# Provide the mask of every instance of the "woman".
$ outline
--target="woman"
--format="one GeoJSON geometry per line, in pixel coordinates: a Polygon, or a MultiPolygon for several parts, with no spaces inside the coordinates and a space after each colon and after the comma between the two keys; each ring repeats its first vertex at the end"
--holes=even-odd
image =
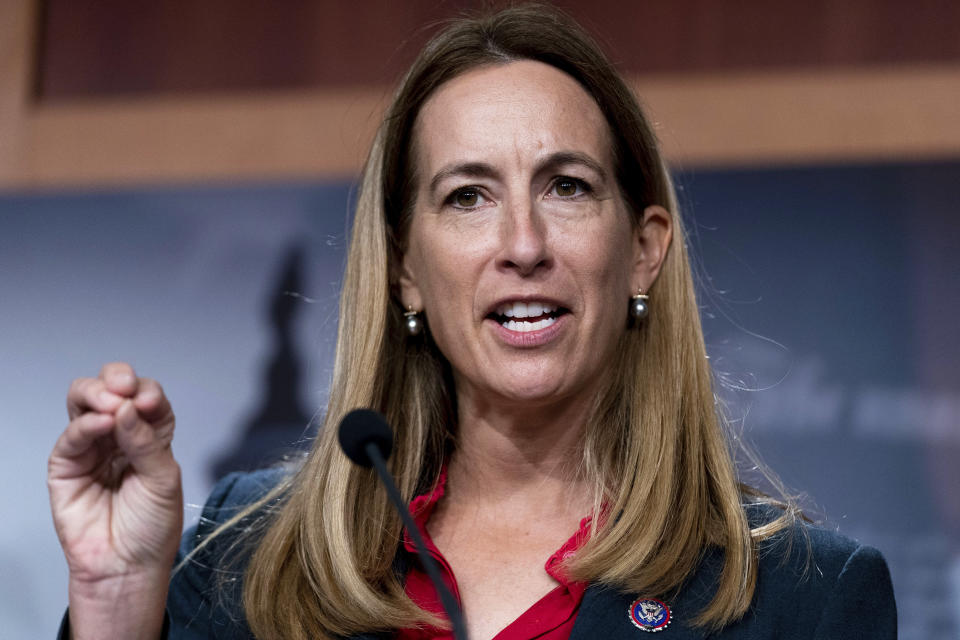
{"type": "Polygon", "coordinates": [[[473,639],[624,637],[663,629],[676,637],[895,637],[895,614],[887,569],[876,551],[798,523],[795,508],[776,505],[739,486],[716,411],[681,222],[654,135],[627,87],[591,40],[569,19],[545,7],[519,7],[483,19],[454,22],[428,45],[411,68],[385,118],[364,170],[341,301],[337,356],[325,428],[298,469],[229,477],[215,489],[197,532],[188,532],[168,590],[182,514],[178,468],[170,452],[174,416],[158,385],[119,363],[105,367],[99,378],[75,381],[68,398],[71,421],[51,455],[49,480],[55,523],[71,569],[69,622],[75,637],[160,637],[198,637],[319,638],[382,632],[401,638],[443,637],[441,608],[372,472],[352,467],[336,446],[336,424],[354,407],[373,407],[384,413],[396,431],[392,471],[412,505],[459,600],[473,639]]]}

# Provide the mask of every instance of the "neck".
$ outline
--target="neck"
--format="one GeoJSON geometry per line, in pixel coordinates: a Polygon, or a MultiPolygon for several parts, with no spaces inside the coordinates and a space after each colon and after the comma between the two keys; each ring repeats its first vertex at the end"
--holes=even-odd
{"type": "Polygon", "coordinates": [[[498,504],[524,502],[541,505],[548,510],[561,503],[581,514],[591,499],[589,484],[585,482],[580,471],[585,428],[591,406],[579,400],[565,400],[545,406],[485,401],[469,394],[459,394],[458,399],[458,429],[457,448],[449,463],[449,479],[458,503],[462,500],[475,504],[498,504]]]}

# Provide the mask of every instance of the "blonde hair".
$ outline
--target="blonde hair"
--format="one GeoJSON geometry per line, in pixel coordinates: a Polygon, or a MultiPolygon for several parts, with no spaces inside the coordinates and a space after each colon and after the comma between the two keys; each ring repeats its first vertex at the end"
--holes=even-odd
{"type": "Polygon", "coordinates": [[[408,627],[436,620],[408,599],[394,564],[401,538],[401,524],[372,472],[354,467],[339,450],[335,428],[350,409],[366,406],[381,411],[395,428],[395,447],[390,466],[407,500],[432,486],[453,443],[455,393],[448,363],[430,340],[408,341],[402,334],[402,310],[396,301],[394,273],[402,255],[416,176],[410,149],[416,115],[437,86],[473,68],[531,58],[551,65],[573,76],[596,101],[611,127],[618,181],[625,199],[637,216],[649,205],[660,204],[673,216],[674,239],[651,294],[649,318],[641,325],[624,331],[610,387],[598,400],[586,430],[581,467],[609,514],[567,568],[573,577],[640,593],[665,594],[680,587],[708,546],[722,547],[725,559],[713,599],[695,622],[713,630],[738,619],[750,605],[756,576],[756,541],[792,523],[793,511],[758,529],[750,530],[742,504],[744,499],[715,402],[683,230],[671,182],[652,130],[631,92],[596,45],[572,20],[552,8],[527,5],[452,23],[427,45],[404,79],[376,137],[363,172],[340,303],[338,338],[330,399],[321,432],[301,467],[279,487],[216,530],[215,536],[269,503],[258,531],[263,531],[244,575],[243,604],[252,631],[263,640],[321,638],[408,627]]]}

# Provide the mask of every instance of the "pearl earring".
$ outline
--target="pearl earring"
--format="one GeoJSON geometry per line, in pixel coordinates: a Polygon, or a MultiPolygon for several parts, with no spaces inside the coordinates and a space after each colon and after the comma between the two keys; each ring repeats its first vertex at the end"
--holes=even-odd
{"type": "Polygon", "coordinates": [[[405,319],[405,326],[408,333],[411,337],[420,334],[423,328],[423,322],[419,315],[419,312],[413,309],[412,306],[408,306],[408,311],[404,313],[405,319]]]}
{"type": "Polygon", "coordinates": [[[631,297],[629,310],[631,317],[637,321],[641,321],[646,318],[649,312],[648,302],[649,296],[642,293],[642,289],[638,289],[638,293],[631,297]]]}

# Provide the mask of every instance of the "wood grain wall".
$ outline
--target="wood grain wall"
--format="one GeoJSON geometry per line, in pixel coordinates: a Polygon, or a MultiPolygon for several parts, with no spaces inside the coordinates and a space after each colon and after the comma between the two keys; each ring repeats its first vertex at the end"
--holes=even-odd
{"type": "MultiPolygon", "coordinates": [[[[478,6],[480,2],[307,1],[147,0],[0,0],[0,187],[15,189],[141,183],[260,179],[339,178],[355,175],[393,82],[441,19],[478,6]]],[[[597,35],[630,79],[656,122],[670,161],[689,167],[956,157],[960,154],[960,3],[928,0],[900,3],[874,0],[733,2],[674,0],[668,3],[595,0],[591,2],[560,2],[597,35]]]]}

